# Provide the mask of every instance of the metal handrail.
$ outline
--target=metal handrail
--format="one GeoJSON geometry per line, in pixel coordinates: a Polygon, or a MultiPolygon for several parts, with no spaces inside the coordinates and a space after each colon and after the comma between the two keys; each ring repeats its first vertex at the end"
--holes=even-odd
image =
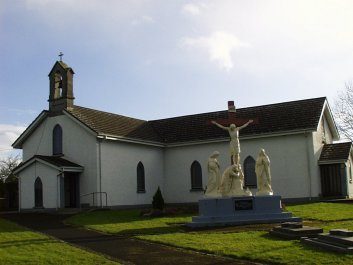
{"type": "MultiPolygon", "coordinates": [[[[92,206],[95,207],[95,194],[104,194],[105,196],[105,207],[107,207],[107,192],[93,192],[89,193],[80,195],[80,201],[81,201],[81,197],[88,196],[88,195],[92,195],[92,199],[93,201],[92,206]]],[[[101,203],[100,207],[103,208],[102,199],[100,199],[100,203],[101,203]]],[[[81,203],[80,204],[80,210],[81,208],[81,203]]]]}

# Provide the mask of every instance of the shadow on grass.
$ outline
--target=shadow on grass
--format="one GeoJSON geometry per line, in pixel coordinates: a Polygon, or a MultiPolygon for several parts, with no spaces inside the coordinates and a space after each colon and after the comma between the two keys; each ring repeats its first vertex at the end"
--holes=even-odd
{"type": "Polygon", "coordinates": [[[122,230],[116,233],[113,234],[116,235],[133,236],[137,235],[158,235],[169,234],[173,233],[184,232],[184,229],[183,231],[182,226],[172,226],[170,227],[162,227],[144,228],[128,229],[122,230]]]}
{"type": "Polygon", "coordinates": [[[173,224],[174,223],[182,223],[179,219],[184,218],[190,218],[196,214],[179,214],[163,216],[155,217],[147,217],[141,216],[141,212],[145,209],[130,209],[128,210],[120,210],[102,211],[83,213],[75,215],[65,220],[65,222],[69,224],[82,225],[98,225],[126,223],[140,221],[151,221],[160,219],[167,220],[164,222],[173,224]]]}
{"type": "Polygon", "coordinates": [[[0,236],[2,232],[3,233],[22,232],[26,232],[29,231],[25,229],[25,228],[14,223],[2,218],[0,218],[0,236]]]}
{"type": "Polygon", "coordinates": [[[48,238],[49,239],[42,238],[44,239],[36,239],[18,240],[12,240],[8,241],[0,242],[0,248],[15,247],[21,247],[27,245],[36,245],[52,243],[57,243],[57,242],[53,240],[48,238]]]}

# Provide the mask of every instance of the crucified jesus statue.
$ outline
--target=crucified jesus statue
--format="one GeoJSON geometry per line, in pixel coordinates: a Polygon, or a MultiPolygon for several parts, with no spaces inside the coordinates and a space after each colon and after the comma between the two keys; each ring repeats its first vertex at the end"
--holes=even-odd
{"type": "Polygon", "coordinates": [[[238,165],[240,162],[240,150],[239,135],[239,131],[244,128],[248,126],[249,124],[253,122],[253,120],[249,120],[249,121],[242,125],[243,126],[238,127],[234,124],[230,124],[230,126],[228,127],[223,126],[215,121],[211,121],[211,123],[215,124],[215,125],[224,130],[228,131],[229,134],[231,139],[230,144],[230,151],[232,163],[234,165],[238,165]]]}

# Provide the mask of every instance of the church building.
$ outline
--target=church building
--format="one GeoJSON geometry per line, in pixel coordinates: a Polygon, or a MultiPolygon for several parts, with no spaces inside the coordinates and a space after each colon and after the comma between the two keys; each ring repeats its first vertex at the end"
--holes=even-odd
{"type": "Polygon", "coordinates": [[[241,161],[245,177],[245,187],[256,193],[257,184],[255,170],[255,161],[260,149],[264,148],[271,162],[272,187],[274,194],[279,195],[288,200],[308,200],[333,197],[340,198],[353,197],[352,162],[352,143],[333,143],[340,139],[327,99],[324,97],[237,109],[234,114],[232,103],[226,110],[148,121],[74,105],[73,69],[60,60],[55,63],[49,74],[49,110],[43,110],[13,144],[14,148],[23,150],[23,161],[14,171],[19,180],[19,210],[54,209],[69,207],[92,206],[124,207],[129,206],[150,205],[153,197],[159,186],[166,203],[194,203],[203,198],[208,176],[207,162],[210,155],[217,150],[220,154],[219,160],[221,171],[230,165],[229,142],[229,134],[211,123],[213,120],[226,126],[231,122],[239,126],[251,119],[255,121],[240,132],[241,161]]]}

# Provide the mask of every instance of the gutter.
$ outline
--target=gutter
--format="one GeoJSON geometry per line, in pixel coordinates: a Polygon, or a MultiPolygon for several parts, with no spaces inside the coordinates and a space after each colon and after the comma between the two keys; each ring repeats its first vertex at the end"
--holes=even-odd
{"type": "Polygon", "coordinates": [[[102,206],[102,173],[102,159],[101,142],[106,139],[104,138],[98,138],[98,156],[97,160],[98,164],[98,177],[99,181],[98,185],[100,197],[100,206],[102,206]]]}
{"type": "MultiPolygon", "coordinates": [[[[176,147],[192,145],[198,145],[212,143],[229,142],[229,137],[208,139],[202,140],[189,141],[181,142],[177,142],[169,144],[167,143],[154,142],[150,141],[145,141],[137,139],[130,138],[122,136],[117,136],[102,134],[97,135],[98,139],[110,140],[114,141],[127,142],[131,143],[148,145],[152,146],[165,148],[172,147],[176,147]]],[[[246,136],[240,136],[240,140],[244,140],[264,138],[282,136],[300,134],[305,134],[311,131],[315,131],[315,128],[313,128],[308,131],[307,129],[303,130],[291,131],[286,131],[275,133],[271,133],[257,134],[246,136]]]]}

